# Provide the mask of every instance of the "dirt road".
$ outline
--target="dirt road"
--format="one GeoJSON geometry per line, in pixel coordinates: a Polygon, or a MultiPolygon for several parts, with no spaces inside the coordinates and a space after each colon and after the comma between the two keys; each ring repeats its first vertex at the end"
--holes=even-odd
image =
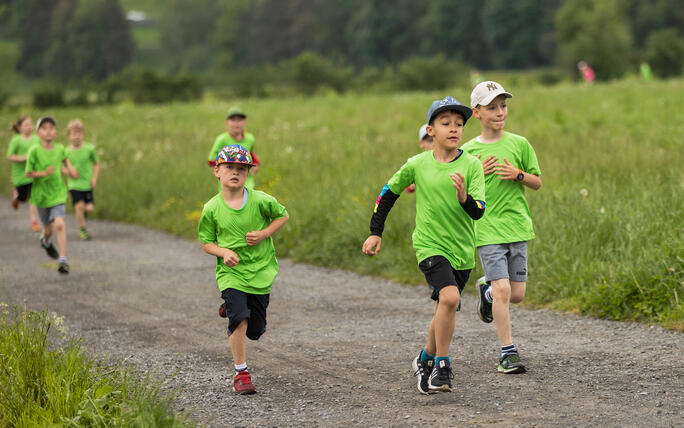
{"type": "Polygon", "coordinates": [[[496,373],[497,347],[493,325],[481,323],[474,312],[477,299],[473,294],[465,294],[452,348],[455,392],[425,396],[418,394],[409,364],[422,345],[432,310],[427,289],[281,260],[281,272],[273,288],[267,332],[258,342],[248,342],[248,359],[259,394],[239,398],[231,392],[232,363],[223,319],[218,317],[219,294],[214,284],[213,259],[202,252],[199,244],[140,227],[101,221],[90,222],[91,242],[79,242],[74,218],[67,218],[71,274],[60,277],[55,264],[38,245],[38,234],[29,231],[26,208],[14,213],[7,199],[0,198],[0,300],[27,304],[30,309],[48,309],[64,316],[71,335],[81,336],[87,349],[114,362],[124,360],[143,371],[156,371],[172,387],[178,388],[177,410],[208,426],[425,426],[629,426],[684,426],[684,335],[644,325],[603,321],[545,311],[513,310],[515,340],[529,371],[519,376],[496,373]]]}

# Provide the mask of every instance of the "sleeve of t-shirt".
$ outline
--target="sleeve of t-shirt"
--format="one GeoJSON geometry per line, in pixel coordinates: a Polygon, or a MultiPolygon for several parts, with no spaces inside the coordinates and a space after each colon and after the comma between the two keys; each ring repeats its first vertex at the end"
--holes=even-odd
{"type": "Polygon", "coordinates": [[[16,138],[12,138],[9,144],[8,150],[7,152],[7,156],[10,156],[16,153],[17,142],[16,138]]]}
{"type": "Polygon", "coordinates": [[[535,175],[540,176],[541,173],[536,154],[533,148],[529,142],[525,139],[525,144],[522,156],[523,164],[521,168],[524,172],[535,175]]]}
{"type": "Polygon", "coordinates": [[[35,170],[35,164],[36,160],[35,151],[32,147],[28,152],[25,167],[25,172],[34,172],[35,170]]]}
{"type": "Polygon", "coordinates": [[[485,202],[485,181],[482,164],[478,161],[472,163],[470,169],[471,179],[469,180],[468,187],[466,190],[469,195],[476,201],[485,202]]]}
{"type": "Polygon", "coordinates": [[[100,162],[98,157],[95,149],[93,145],[89,148],[91,149],[90,154],[90,158],[93,164],[100,162]]]}
{"type": "Polygon", "coordinates": [[[268,219],[273,220],[281,218],[286,216],[287,212],[284,206],[277,202],[275,198],[269,195],[261,202],[260,206],[260,210],[263,216],[268,219]]]}
{"type": "Polygon", "coordinates": [[[391,191],[395,194],[400,195],[405,188],[410,185],[414,183],[415,173],[415,169],[409,159],[392,177],[391,177],[387,184],[390,191],[391,191]]]}
{"type": "Polygon", "coordinates": [[[198,228],[198,236],[199,240],[202,244],[215,243],[217,242],[216,235],[216,225],[213,214],[213,211],[205,205],[202,212],[199,223],[198,228]]]}

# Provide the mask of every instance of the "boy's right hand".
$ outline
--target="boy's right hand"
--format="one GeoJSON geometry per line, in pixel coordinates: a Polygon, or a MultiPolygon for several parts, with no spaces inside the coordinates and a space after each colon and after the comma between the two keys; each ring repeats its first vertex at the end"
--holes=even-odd
{"type": "Polygon", "coordinates": [[[224,264],[229,267],[233,267],[237,265],[239,262],[239,258],[237,254],[233,251],[229,249],[224,249],[223,260],[224,258],[224,264]]]}
{"type": "Polygon", "coordinates": [[[55,168],[54,165],[50,165],[45,171],[46,175],[45,175],[46,177],[52,174],[53,173],[55,168]]]}
{"type": "Polygon", "coordinates": [[[365,241],[362,247],[362,252],[367,255],[372,256],[378,254],[380,250],[381,246],[381,237],[376,235],[370,235],[365,241]]]}
{"type": "MultiPolygon", "coordinates": [[[[484,175],[487,175],[495,171],[494,167],[496,164],[498,160],[494,155],[489,155],[482,163],[483,165],[484,175]]],[[[479,153],[476,157],[480,160],[481,156],[479,153]]]]}

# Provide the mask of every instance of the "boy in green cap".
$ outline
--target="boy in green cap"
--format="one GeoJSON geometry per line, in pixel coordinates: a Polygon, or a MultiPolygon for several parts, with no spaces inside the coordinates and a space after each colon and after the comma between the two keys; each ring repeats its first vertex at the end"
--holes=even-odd
{"type": "Polygon", "coordinates": [[[527,242],[535,237],[528,205],[525,196],[525,187],[537,190],[541,187],[540,169],[534,149],[524,137],[503,131],[508,114],[507,99],[513,97],[500,84],[486,80],[475,87],[470,95],[473,114],[481,123],[482,132],[479,136],[463,145],[463,150],[482,159],[486,185],[487,215],[477,224],[476,237],[478,252],[485,275],[477,281],[479,300],[478,314],[482,321],[489,323],[494,321],[501,346],[497,370],[502,373],[522,373],[526,370],[513,343],[510,318],[510,303],[522,302],[526,291],[527,269],[527,242]]]}
{"type": "Polygon", "coordinates": [[[233,385],[234,391],[240,395],[256,393],[246,361],[246,339],[257,340],[266,330],[266,314],[271,288],[278,271],[278,265],[271,236],[288,221],[289,216],[285,208],[273,197],[263,192],[245,188],[245,182],[254,163],[248,150],[240,145],[229,145],[220,150],[215,160],[214,173],[220,184],[222,190],[205,204],[200,219],[198,230],[199,239],[205,252],[216,257],[216,282],[224,301],[219,310],[219,315],[228,318],[229,342],[235,366],[233,385]]]}
{"type": "Polygon", "coordinates": [[[427,133],[433,137],[433,150],[425,151],[409,159],[392,177],[380,193],[370,225],[370,235],[363,244],[362,251],[370,257],[379,253],[385,220],[391,208],[404,189],[412,183],[416,183],[416,224],[412,239],[419,267],[432,291],[431,298],[435,301],[434,314],[429,326],[426,344],[412,362],[419,392],[426,394],[441,391],[451,391],[451,379],[453,375],[448,354],[454,330],[455,315],[460,306],[460,297],[474,265],[474,224],[484,213],[484,177],[481,163],[474,157],[465,153],[459,148],[464,126],[471,114],[471,109],[450,96],[432,102],[427,115],[427,133]]]}
{"type": "MultiPolygon", "coordinates": [[[[250,174],[245,184],[248,189],[254,189],[254,177],[257,173],[259,168],[259,161],[254,152],[254,147],[255,137],[250,133],[245,131],[247,117],[244,111],[240,107],[234,106],[229,109],[225,122],[226,131],[217,136],[208,156],[208,165],[213,168],[216,157],[222,148],[229,145],[237,144],[245,148],[249,151],[255,165],[250,168],[250,174]]],[[[219,191],[222,189],[219,184],[219,191]]]]}
{"type": "Polygon", "coordinates": [[[34,180],[30,199],[38,208],[39,217],[43,226],[40,244],[51,258],[58,259],[58,271],[63,274],[69,274],[69,266],[67,262],[66,251],[67,237],[64,219],[65,215],[66,187],[61,176],[61,165],[65,166],[68,173],[72,178],[78,178],[78,172],[74,169],[66,155],[65,149],[62,144],[54,143],[57,133],[56,123],[54,118],[47,116],[38,120],[36,127],[36,132],[41,141],[40,145],[34,145],[29,151],[27,158],[25,170],[26,176],[34,180]],[[50,241],[54,228],[57,236],[58,252],[50,241]]]}

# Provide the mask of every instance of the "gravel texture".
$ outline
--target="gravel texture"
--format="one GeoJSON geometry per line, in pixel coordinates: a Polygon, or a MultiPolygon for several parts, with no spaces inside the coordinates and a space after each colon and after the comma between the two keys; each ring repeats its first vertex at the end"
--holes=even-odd
{"type": "Polygon", "coordinates": [[[650,326],[601,320],[543,310],[512,309],[514,340],[529,371],[521,375],[503,375],[496,372],[498,346],[493,325],[480,322],[475,312],[477,297],[465,293],[451,349],[455,391],[427,396],[418,394],[410,363],[423,344],[432,309],[427,286],[409,286],[374,278],[282,260],[269,307],[267,332],[258,342],[248,342],[248,361],[258,393],[252,396],[235,396],[232,391],[232,363],[226,333],[226,321],[216,315],[221,299],[214,282],[214,258],[203,253],[198,243],[140,227],[103,221],[88,222],[93,241],[79,242],[74,217],[67,217],[68,251],[72,272],[63,277],[38,244],[38,234],[30,231],[26,206],[12,212],[8,199],[0,197],[0,299],[36,310],[47,308],[64,317],[71,336],[80,337],[90,353],[115,363],[125,362],[139,372],[157,375],[169,390],[176,390],[175,410],[206,426],[474,426],[523,426],[684,427],[684,334],[650,326]]]}

